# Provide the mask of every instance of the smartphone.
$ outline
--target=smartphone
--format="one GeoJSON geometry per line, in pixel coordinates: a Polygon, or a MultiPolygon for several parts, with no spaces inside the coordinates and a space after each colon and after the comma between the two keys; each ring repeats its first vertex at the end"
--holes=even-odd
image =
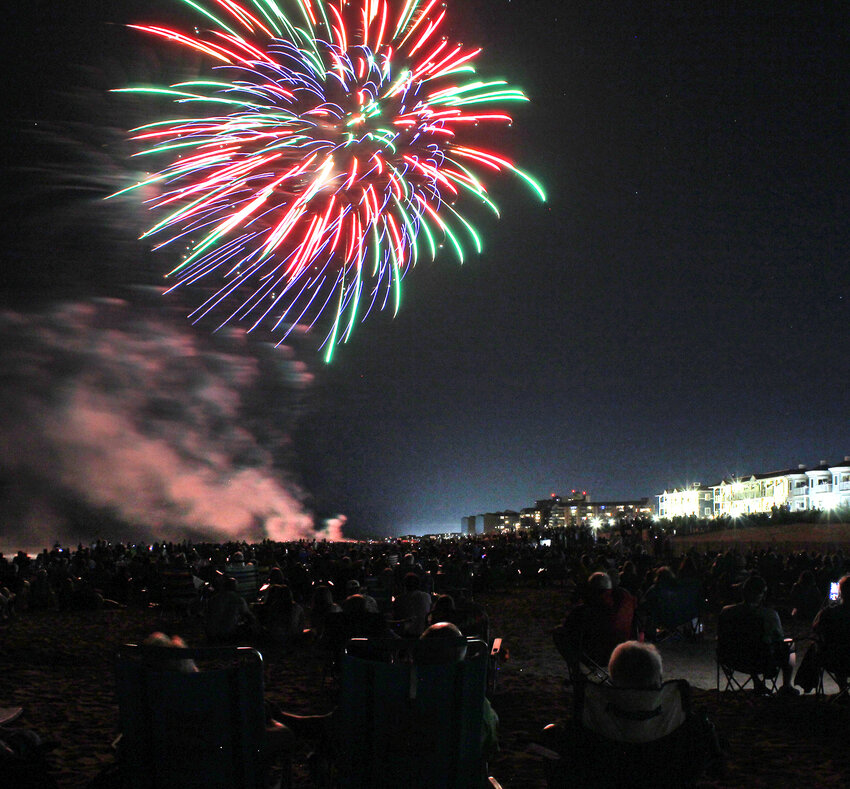
{"type": "Polygon", "coordinates": [[[839,583],[840,582],[834,581],[830,583],[829,598],[830,601],[836,601],[840,598],[839,583]]]}

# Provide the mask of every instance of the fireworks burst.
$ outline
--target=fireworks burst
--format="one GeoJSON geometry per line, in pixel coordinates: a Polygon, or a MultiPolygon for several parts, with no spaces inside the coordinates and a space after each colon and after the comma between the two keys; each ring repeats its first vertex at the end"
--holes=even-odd
{"type": "Polygon", "coordinates": [[[157,248],[173,244],[187,246],[186,254],[171,274],[175,288],[215,277],[219,289],[191,314],[196,321],[213,312],[223,317],[222,324],[245,320],[252,329],[262,324],[286,336],[297,325],[313,326],[322,314],[333,316],[323,346],[329,362],[335,345],[348,339],[355,324],[376,308],[399,307],[402,277],[423,252],[433,257],[445,239],[462,263],[464,242],[481,251],[480,237],[456,203],[482,203],[499,215],[479,175],[483,171],[515,173],[545,200],[541,186],[504,157],[465,141],[474,125],[511,123],[499,106],[527,98],[501,80],[477,80],[473,63],[480,50],[453,43],[440,33],[447,9],[437,0],[291,0],[285,7],[274,0],[207,0],[207,7],[191,0],[181,0],[201,14],[208,29],[195,28],[191,34],[156,25],[130,25],[136,29],[197,52],[210,61],[215,79],[195,80],[164,87],[128,87],[123,92],[164,95],[179,104],[204,108],[196,116],[155,122],[133,130],[133,139],[145,146],[136,156],[168,158],[164,167],[123,192],[155,186],[160,194],[148,203],[164,216],[142,236],[160,238],[157,248]]]}

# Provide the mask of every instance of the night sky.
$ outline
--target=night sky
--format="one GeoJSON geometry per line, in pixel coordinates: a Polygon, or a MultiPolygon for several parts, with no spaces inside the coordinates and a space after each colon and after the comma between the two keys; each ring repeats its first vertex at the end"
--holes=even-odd
{"type": "MultiPolygon", "coordinates": [[[[544,184],[550,198],[544,205],[517,179],[490,180],[502,218],[482,217],[485,252],[459,265],[449,254],[420,264],[406,277],[400,314],[372,316],[326,366],[305,340],[287,358],[301,376],[284,459],[275,461],[310,513],[347,516],[346,533],[403,533],[458,529],[462,515],[528,506],[536,499],[580,488],[599,501],[653,496],[672,486],[841,459],[850,452],[850,265],[850,165],[850,8],[846,2],[732,3],[515,0],[453,0],[449,29],[463,42],[483,45],[478,72],[521,86],[532,102],[512,109],[515,122],[500,146],[544,184]]],[[[46,1],[15,9],[7,48],[14,52],[5,166],[40,163],[44,145],[33,141],[34,122],[79,137],[81,119],[100,130],[133,125],[103,90],[133,81],[135,37],[107,22],[150,21],[176,3],[46,1]]],[[[67,207],[60,198],[32,199],[52,181],[45,165],[7,191],[4,226],[12,255],[2,271],[4,299],[20,314],[44,307],[46,297],[124,296],[127,286],[151,283],[160,264],[128,241],[145,227],[146,218],[100,216],[93,200],[74,229],[45,239],[41,210],[60,217],[67,207]]],[[[55,154],[50,162],[79,161],[102,191],[121,178],[121,164],[102,155],[55,154]]],[[[8,443],[0,461],[11,465],[8,443]]]]}

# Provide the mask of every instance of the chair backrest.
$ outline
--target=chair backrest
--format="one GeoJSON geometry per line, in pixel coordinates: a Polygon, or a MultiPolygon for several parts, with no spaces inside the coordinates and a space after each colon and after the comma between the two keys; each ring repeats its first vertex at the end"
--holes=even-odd
{"type": "Polygon", "coordinates": [[[702,607],[701,590],[698,581],[690,579],[683,579],[675,585],[661,589],[656,599],[657,609],[655,613],[658,625],[670,629],[678,627],[700,616],[702,607]]]}
{"type": "Polygon", "coordinates": [[[131,789],[190,789],[260,789],[266,780],[259,759],[265,732],[262,657],[256,650],[243,647],[195,649],[181,649],[127,645],[119,650],[116,662],[116,688],[122,737],[120,753],[122,770],[131,789]],[[190,672],[179,670],[187,665],[184,661],[194,661],[199,670],[190,672]]]}
{"type": "Polygon", "coordinates": [[[260,579],[257,566],[252,564],[229,564],[225,566],[224,574],[235,578],[237,585],[236,591],[249,602],[255,600],[259,592],[260,584],[260,579]]]}
{"type": "Polygon", "coordinates": [[[850,670],[850,614],[844,613],[849,611],[842,604],[823,611],[819,616],[821,625],[818,631],[818,639],[820,643],[821,657],[821,662],[832,669],[842,671],[850,670]]]}
{"type": "Polygon", "coordinates": [[[185,604],[198,598],[198,594],[191,571],[184,569],[176,569],[166,568],[160,573],[162,602],[165,606],[185,604]]]}
{"type": "Polygon", "coordinates": [[[366,590],[370,596],[374,598],[379,608],[382,613],[387,613],[391,610],[392,604],[392,592],[391,588],[387,586],[381,577],[366,577],[366,590]]]}
{"type": "Polygon", "coordinates": [[[585,686],[581,714],[582,726],[595,733],[621,743],[646,743],[655,741],[667,736],[680,727],[686,720],[688,709],[687,683],[681,680],[669,680],[658,689],[630,689],[618,688],[608,683],[589,683],[585,686]]]}
{"type": "MultiPolygon", "coordinates": [[[[482,735],[488,656],[487,646],[483,641],[462,639],[459,644],[467,647],[467,659],[438,662],[430,660],[431,645],[422,641],[397,639],[380,641],[369,639],[372,643],[365,653],[383,659],[369,659],[354,654],[356,647],[349,648],[343,658],[340,704],[337,712],[340,786],[350,789],[404,787],[412,789],[470,789],[481,785],[484,775],[482,735]]],[[[446,647],[444,639],[433,639],[434,648],[443,651],[446,647]]]]}
{"type": "Polygon", "coordinates": [[[716,753],[716,736],[712,726],[703,716],[690,713],[690,688],[685,680],[671,680],[656,690],[619,689],[608,684],[586,685],[578,726],[571,731],[556,778],[565,781],[557,786],[590,786],[614,789],[625,786],[641,789],[679,789],[694,785],[716,753]]]}
{"type": "Polygon", "coordinates": [[[763,641],[763,621],[756,612],[744,605],[724,609],[718,619],[717,642],[717,657],[720,665],[747,673],[776,673],[778,665],[773,657],[769,645],[763,641]]]}

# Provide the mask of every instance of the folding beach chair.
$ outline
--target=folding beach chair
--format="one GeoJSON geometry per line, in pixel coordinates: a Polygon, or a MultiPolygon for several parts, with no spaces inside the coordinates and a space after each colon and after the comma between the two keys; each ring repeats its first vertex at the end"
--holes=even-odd
{"type": "Polygon", "coordinates": [[[699,581],[686,579],[673,586],[662,589],[655,601],[655,609],[653,613],[653,624],[658,630],[658,641],[686,638],[690,639],[699,638],[703,633],[702,612],[704,606],[699,581]]]}
{"type": "Polygon", "coordinates": [[[670,680],[657,689],[623,689],[604,683],[586,685],[584,693],[577,701],[574,719],[559,741],[559,753],[541,749],[553,755],[548,768],[548,782],[551,789],[578,786],[590,789],[612,789],[623,786],[668,789],[693,786],[713,759],[719,757],[720,752],[713,726],[705,717],[693,714],[690,705],[690,688],[685,680],[670,680]]]}
{"type": "Polygon", "coordinates": [[[200,601],[200,594],[195,585],[193,574],[189,569],[167,567],[160,572],[160,587],[161,608],[163,612],[172,612],[178,616],[188,616],[193,608],[197,609],[200,601]]]}
{"type": "Polygon", "coordinates": [[[815,692],[818,697],[825,697],[825,677],[829,676],[838,687],[838,693],[830,698],[832,702],[846,700],[850,694],[850,684],[847,680],[850,675],[850,646],[843,649],[831,648],[825,648],[818,643],[818,662],[819,674],[815,692]]]}
{"type": "Polygon", "coordinates": [[[779,661],[768,645],[763,642],[762,633],[763,624],[757,617],[747,618],[742,609],[735,621],[724,623],[722,617],[718,622],[716,661],[716,685],[718,693],[722,690],[731,691],[745,690],[749,687],[767,694],[776,693],[780,667],[779,661]],[[726,684],[721,689],[721,674],[726,684]]]}
{"type": "Polygon", "coordinates": [[[564,659],[567,669],[567,676],[565,682],[578,695],[582,694],[585,684],[590,683],[595,684],[608,682],[608,676],[607,667],[600,664],[592,658],[581,640],[577,645],[566,637],[562,627],[557,627],[552,631],[553,641],[558,651],[564,659]]]}
{"type": "Polygon", "coordinates": [[[466,658],[445,660],[446,651],[455,640],[356,639],[350,643],[343,658],[340,701],[336,716],[337,784],[345,789],[435,789],[478,789],[488,784],[482,734],[489,649],[483,641],[459,639],[457,645],[466,649],[466,658]]]}
{"type": "Polygon", "coordinates": [[[116,662],[116,686],[121,734],[118,755],[124,785],[132,789],[263,789],[267,786],[267,777],[261,757],[265,736],[262,657],[256,650],[244,647],[181,649],[127,645],[119,650],[116,662]],[[200,670],[187,672],[192,660],[200,670]]]}
{"type": "Polygon", "coordinates": [[[366,612],[356,613],[339,611],[326,614],[324,635],[319,647],[323,654],[322,677],[323,688],[329,679],[335,684],[338,679],[346,644],[353,638],[368,638],[381,635],[386,631],[387,624],[383,614],[376,612],[366,612]]]}
{"type": "Polygon", "coordinates": [[[237,585],[237,592],[250,603],[256,601],[260,587],[260,580],[257,566],[253,564],[227,564],[224,569],[224,575],[235,578],[237,585]]]}

